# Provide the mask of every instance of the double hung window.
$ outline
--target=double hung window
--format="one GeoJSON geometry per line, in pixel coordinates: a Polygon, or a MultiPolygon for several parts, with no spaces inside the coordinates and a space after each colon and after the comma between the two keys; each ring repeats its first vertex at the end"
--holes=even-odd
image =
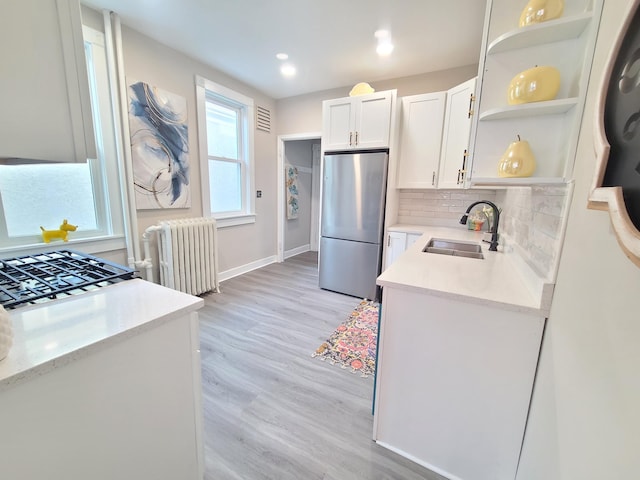
{"type": "Polygon", "coordinates": [[[0,249],[18,249],[22,247],[41,245],[42,240],[40,227],[57,230],[64,219],[79,228],[69,235],[69,240],[81,240],[113,238],[123,234],[123,223],[115,145],[115,136],[112,117],[104,35],[100,32],[84,27],[85,48],[89,77],[94,126],[96,134],[98,158],[88,159],[86,163],[58,164],[54,163],[0,164],[0,249]]]}
{"type": "Polygon", "coordinates": [[[212,216],[218,220],[219,227],[255,222],[253,198],[251,194],[253,186],[253,100],[232,90],[202,78],[197,77],[197,88],[198,114],[203,197],[203,210],[206,216],[212,216]]]}

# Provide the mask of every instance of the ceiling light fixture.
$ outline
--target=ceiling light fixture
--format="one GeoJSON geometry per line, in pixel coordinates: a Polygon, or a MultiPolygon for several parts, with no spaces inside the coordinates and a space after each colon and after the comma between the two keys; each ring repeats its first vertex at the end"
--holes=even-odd
{"type": "Polygon", "coordinates": [[[296,75],[296,69],[294,65],[290,64],[283,64],[280,69],[282,75],[286,77],[291,77],[296,75]]]}
{"type": "Polygon", "coordinates": [[[277,59],[283,61],[288,59],[289,58],[288,54],[284,53],[278,53],[276,56],[277,59]]]}
{"type": "Polygon", "coordinates": [[[379,43],[376,49],[377,54],[381,56],[387,56],[391,54],[394,48],[393,44],[389,42],[381,42],[383,43],[379,43]]]}
{"type": "Polygon", "coordinates": [[[377,38],[378,42],[376,49],[377,54],[380,56],[387,56],[391,54],[394,48],[394,46],[391,40],[391,35],[389,31],[384,29],[380,29],[375,32],[374,35],[377,38]]]}

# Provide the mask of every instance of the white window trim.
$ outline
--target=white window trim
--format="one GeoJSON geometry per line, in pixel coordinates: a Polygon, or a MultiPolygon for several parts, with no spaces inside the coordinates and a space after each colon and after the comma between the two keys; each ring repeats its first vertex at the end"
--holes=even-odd
{"type": "MultiPolygon", "coordinates": [[[[54,241],[48,244],[35,241],[37,234],[31,237],[24,237],[24,242],[11,242],[0,247],[0,254],[19,255],[26,255],[63,248],[77,248],[88,254],[97,254],[115,250],[121,250],[127,247],[124,231],[124,223],[122,209],[121,186],[118,175],[117,168],[105,168],[99,167],[94,163],[92,169],[100,168],[105,176],[101,178],[101,185],[94,185],[94,191],[98,220],[106,228],[102,230],[84,231],[71,236],[67,242],[54,241]],[[109,190],[109,196],[105,199],[104,190],[109,190]],[[109,217],[111,221],[107,221],[105,217],[109,217]]],[[[104,33],[83,25],[83,35],[84,39],[100,47],[105,48],[105,38],[104,33]]],[[[104,157],[104,145],[98,133],[96,147],[100,156],[104,157]]],[[[4,218],[0,218],[0,228],[4,238],[8,238],[4,218]]],[[[100,99],[102,109],[110,109],[110,103],[104,99],[100,99]]],[[[0,211],[0,217],[4,217],[4,213],[0,211]]],[[[98,119],[99,124],[103,119],[98,119]]]]}
{"type": "Polygon", "coordinates": [[[253,99],[228,88],[196,75],[196,91],[199,149],[200,160],[203,216],[216,218],[218,228],[255,223],[255,200],[253,194],[255,182],[254,175],[255,168],[254,147],[254,103],[253,99]],[[237,103],[245,105],[247,109],[246,122],[246,142],[244,146],[246,150],[248,167],[246,172],[248,176],[244,200],[246,207],[245,213],[239,214],[224,214],[212,215],[210,204],[210,188],[208,171],[208,156],[206,118],[206,97],[207,91],[232,100],[237,103]]]}

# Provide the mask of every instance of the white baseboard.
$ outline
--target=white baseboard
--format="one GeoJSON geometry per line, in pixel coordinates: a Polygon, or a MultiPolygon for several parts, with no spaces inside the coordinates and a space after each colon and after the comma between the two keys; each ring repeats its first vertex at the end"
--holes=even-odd
{"type": "Polygon", "coordinates": [[[308,244],[301,246],[284,252],[284,259],[286,259],[305,252],[310,251],[310,246],[311,245],[308,244]]]}
{"type": "Polygon", "coordinates": [[[219,281],[221,282],[235,277],[249,272],[257,269],[277,262],[277,256],[272,256],[268,257],[231,269],[227,270],[223,272],[219,272],[219,281]]]}
{"type": "Polygon", "coordinates": [[[442,469],[430,464],[429,463],[417,458],[416,457],[388,444],[384,442],[376,441],[377,444],[400,455],[450,480],[462,480],[461,478],[454,475],[442,469]]]}

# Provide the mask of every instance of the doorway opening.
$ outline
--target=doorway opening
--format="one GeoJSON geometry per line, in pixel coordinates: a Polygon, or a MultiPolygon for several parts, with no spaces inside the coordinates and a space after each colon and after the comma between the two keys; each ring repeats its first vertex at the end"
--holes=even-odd
{"type": "Polygon", "coordinates": [[[282,262],[287,258],[308,251],[317,251],[319,243],[320,199],[320,133],[314,132],[300,134],[282,135],[278,136],[278,149],[277,160],[278,166],[277,221],[277,261],[282,262]]]}

